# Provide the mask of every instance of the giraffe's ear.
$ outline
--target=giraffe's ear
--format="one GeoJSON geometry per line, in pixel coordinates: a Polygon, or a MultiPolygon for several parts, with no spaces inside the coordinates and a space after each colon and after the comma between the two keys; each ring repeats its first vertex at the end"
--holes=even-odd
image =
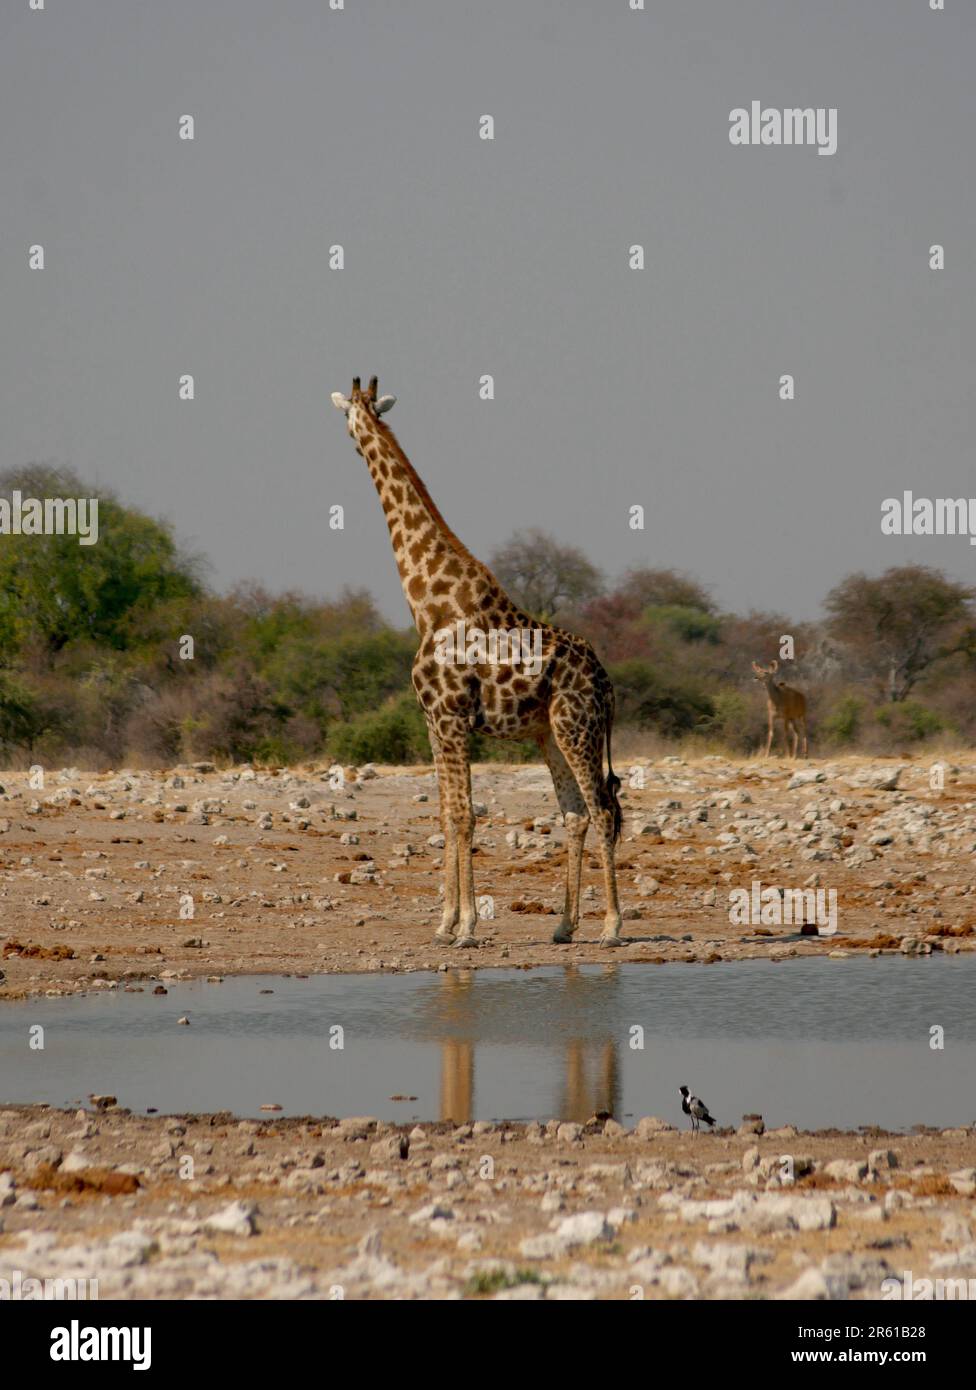
{"type": "Polygon", "coordinates": [[[387,412],[393,407],[397,399],[395,395],[385,395],[377,400],[375,404],[375,411],[377,415],[387,412]]]}
{"type": "Polygon", "coordinates": [[[332,401],[335,406],[346,413],[349,411],[351,403],[341,392],[332,392],[331,397],[332,401]]]}

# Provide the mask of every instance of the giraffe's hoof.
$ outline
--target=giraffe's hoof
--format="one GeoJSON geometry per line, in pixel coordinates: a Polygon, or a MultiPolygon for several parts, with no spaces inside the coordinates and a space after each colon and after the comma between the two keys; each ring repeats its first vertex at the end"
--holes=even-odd
{"type": "Polygon", "coordinates": [[[469,933],[458,937],[454,942],[455,948],[475,948],[480,944],[474,934],[469,933]]]}
{"type": "Polygon", "coordinates": [[[552,940],[553,944],[568,944],[572,942],[573,936],[573,927],[560,925],[553,933],[552,940]]]}
{"type": "Polygon", "coordinates": [[[618,935],[614,934],[603,934],[599,939],[599,944],[605,947],[620,947],[625,944],[624,940],[618,935]]]}
{"type": "Polygon", "coordinates": [[[455,939],[454,929],[441,927],[435,933],[434,941],[437,943],[449,945],[454,943],[455,939]]]}

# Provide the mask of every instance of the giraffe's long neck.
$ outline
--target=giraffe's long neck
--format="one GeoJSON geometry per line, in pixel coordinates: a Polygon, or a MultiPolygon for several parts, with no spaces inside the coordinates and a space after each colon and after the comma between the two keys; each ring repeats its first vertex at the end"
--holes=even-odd
{"type": "Polygon", "coordinates": [[[489,595],[508,602],[490,571],[467,550],[445,521],[417,473],[386,424],[360,408],[352,419],[353,435],[369,469],[385,513],[404,594],[419,632],[434,630],[486,607],[489,595]]]}

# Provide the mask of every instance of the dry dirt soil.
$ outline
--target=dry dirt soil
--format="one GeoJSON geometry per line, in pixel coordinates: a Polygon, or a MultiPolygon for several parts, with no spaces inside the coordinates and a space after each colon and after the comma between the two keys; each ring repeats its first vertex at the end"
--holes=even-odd
{"type": "MultiPolygon", "coordinates": [[[[625,944],[613,954],[597,943],[603,915],[600,867],[591,852],[584,859],[584,916],[571,946],[550,942],[562,901],[563,837],[544,767],[476,766],[477,892],[484,898],[479,950],[462,952],[434,943],[441,866],[436,788],[428,768],[345,769],[341,784],[328,768],[217,771],[205,764],[159,772],[47,770],[41,787],[22,773],[0,773],[0,999],[157,987],[168,980],[236,974],[474,969],[621,960],[659,964],[769,956],[899,951],[910,956],[976,950],[976,759],[957,756],[940,760],[851,758],[803,763],[666,758],[624,767],[624,836],[618,852],[625,944]],[[812,937],[776,920],[775,902],[761,923],[730,920],[730,891],[761,887],[836,889],[837,933],[812,937]]],[[[601,1114],[585,1125],[428,1124],[409,1129],[367,1119],[239,1121],[232,1116],[135,1116],[104,1099],[79,1112],[17,1106],[0,1111],[0,1297],[6,1278],[98,1278],[100,1294],[139,1297],[880,1298],[883,1279],[976,1277],[972,1222],[976,1140],[972,1129],[906,1135],[725,1132],[693,1138],[651,1118],[629,1131],[601,1114]]]]}

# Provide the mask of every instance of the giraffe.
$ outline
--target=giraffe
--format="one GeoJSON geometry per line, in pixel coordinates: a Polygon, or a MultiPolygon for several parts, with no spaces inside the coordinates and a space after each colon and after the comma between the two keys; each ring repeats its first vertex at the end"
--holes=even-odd
{"type": "Polygon", "coordinates": [[[514,605],[490,570],[474,557],[450,529],[383,417],[397,398],[378,395],[375,375],[364,392],[355,377],[349,397],[335,391],[332,403],[345,413],[348,432],[366,463],[384,509],[403,590],[418,633],[419,645],[412,669],[413,684],[426,720],[438,783],[441,826],[445,841],[443,914],[435,939],[461,947],[474,947],[477,917],[472,868],[473,819],[468,738],[472,730],[499,738],[528,738],[537,744],[549,768],[567,833],[567,870],[564,909],[552,941],[569,944],[579,924],[583,844],[591,821],[598,835],[606,898],[606,912],[600,941],[607,946],[621,945],[621,919],[613,854],[621,830],[620,785],[609,760],[614,703],[613,685],[588,642],[572,633],[538,622],[514,605]],[[444,633],[456,631],[459,623],[480,634],[531,633],[538,660],[519,669],[518,660],[492,661],[483,646],[468,647],[460,661],[445,659],[444,633]],[[604,742],[609,773],[602,772],[604,742]]]}

